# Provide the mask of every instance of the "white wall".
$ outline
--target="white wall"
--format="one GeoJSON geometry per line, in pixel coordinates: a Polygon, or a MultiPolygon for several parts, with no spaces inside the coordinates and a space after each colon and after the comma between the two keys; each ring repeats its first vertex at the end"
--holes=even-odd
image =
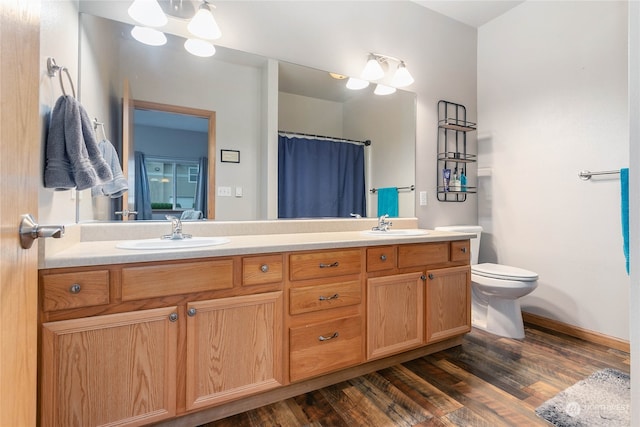
{"type": "Polygon", "coordinates": [[[339,137],[344,137],[343,132],[343,122],[344,110],[343,103],[282,92],[279,92],[278,103],[278,129],[293,132],[298,132],[339,137]]]}
{"type": "Polygon", "coordinates": [[[485,227],[479,261],[494,261],[535,271],[540,275],[539,288],[523,300],[523,310],[612,336],[629,339],[629,280],[625,272],[620,221],[620,187],[617,177],[582,181],[576,176],[579,170],[615,170],[629,165],[627,98],[627,2],[544,2],[528,1],[478,29],[478,125],[479,167],[491,168],[492,176],[480,179],[479,222],[485,227]]]}

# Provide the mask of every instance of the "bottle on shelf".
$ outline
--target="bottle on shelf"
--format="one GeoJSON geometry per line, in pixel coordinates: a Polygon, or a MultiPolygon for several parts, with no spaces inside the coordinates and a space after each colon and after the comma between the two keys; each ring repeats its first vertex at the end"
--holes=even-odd
{"type": "Polygon", "coordinates": [[[460,191],[465,192],[467,191],[467,178],[464,172],[464,169],[461,169],[461,172],[459,177],[460,185],[460,191]]]}
{"type": "Polygon", "coordinates": [[[457,166],[454,170],[453,176],[452,177],[450,186],[452,191],[460,191],[461,189],[461,182],[458,173],[458,171],[457,166]]]}

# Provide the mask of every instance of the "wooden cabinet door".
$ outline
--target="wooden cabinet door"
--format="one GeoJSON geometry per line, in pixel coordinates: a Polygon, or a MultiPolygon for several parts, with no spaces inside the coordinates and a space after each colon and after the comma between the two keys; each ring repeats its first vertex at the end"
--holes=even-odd
{"type": "Polygon", "coordinates": [[[130,426],[144,425],[175,416],[176,401],[176,376],[177,322],[170,320],[170,316],[176,313],[176,307],[163,308],[46,323],[42,325],[42,361],[40,401],[42,426],[90,426],[107,425],[130,426]]]}
{"type": "Polygon", "coordinates": [[[471,331],[471,271],[469,266],[463,266],[431,270],[427,272],[426,297],[426,338],[427,344],[471,331]]]}
{"type": "Polygon", "coordinates": [[[372,359],[398,353],[408,349],[417,347],[424,343],[424,288],[423,273],[419,272],[368,279],[367,306],[367,358],[372,359]]]}
{"type": "Polygon", "coordinates": [[[280,386],[282,382],[282,322],[283,300],[282,291],[189,303],[187,307],[187,326],[186,409],[190,410],[228,401],[280,386]]]}

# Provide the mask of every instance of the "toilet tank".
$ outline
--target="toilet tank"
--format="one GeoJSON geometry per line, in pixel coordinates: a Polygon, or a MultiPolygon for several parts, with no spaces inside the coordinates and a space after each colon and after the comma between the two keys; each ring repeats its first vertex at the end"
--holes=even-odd
{"type": "Polygon", "coordinates": [[[470,240],[471,252],[471,264],[474,265],[478,263],[478,258],[479,252],[482,227],[478,225],[453,225],[451,226],[444,226],[436,227],[433,229],[440,231],[458,232],[467,233],[471,233],[476,234],[476,238],[470,240]]]}

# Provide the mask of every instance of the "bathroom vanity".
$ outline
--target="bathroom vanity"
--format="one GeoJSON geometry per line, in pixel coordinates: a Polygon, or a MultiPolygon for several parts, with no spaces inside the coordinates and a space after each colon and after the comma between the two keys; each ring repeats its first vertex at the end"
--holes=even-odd
{"type": "Polygon", "coordinates": [[[229,236],[228,245],[173,251],[134,251],[115,248],[116,241],[80,241],[44,258],[39,273],[40,292],[39,415],[42,426],[141,425],[163,421],[173,425],[198,425],[459,344],[462,336],[471,329],[469,234],[432,231],[425,235],[384,237],[366,235],[359,231],[325,232],[229,236]]]}

